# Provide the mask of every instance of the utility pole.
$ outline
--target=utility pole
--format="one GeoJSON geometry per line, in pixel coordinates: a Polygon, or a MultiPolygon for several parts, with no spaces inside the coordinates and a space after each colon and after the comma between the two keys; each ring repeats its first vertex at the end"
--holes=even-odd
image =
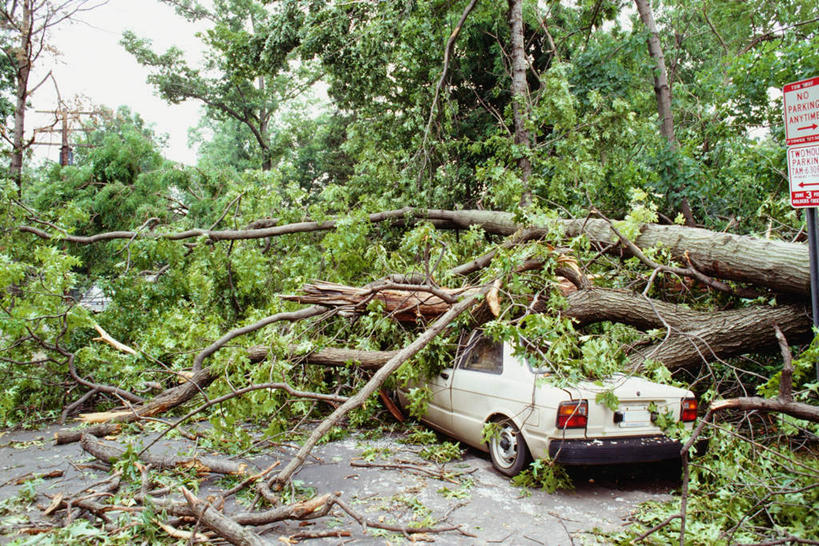
{"type": "Polygon", "coordinates": [[[34,130],[35,135],[42,134],[47,134],[60,133],[61,137],[61,141],[59,144],[50,142],[34,142],[35,145],[56,146],[60,146],[60,157],[59,161],[61,166],[73,165],[73,147],[71,146],[69,137],[72,132],[81,131],[88,131],[92,129],[81,127],[74,127],[72,122],[79,122],[82,116],[94,116],[99,115],[103,112],[95,111],[71,110],[63,106],[55,110],[37,110],[36,113],[52,114],[56,117],[53,125],[38,128],[34,130]],[[60,127],[56,128],[59,123],[60,127]]]}
{"type": "Polygon", "coordinates": [[[68,114],[64,109],[62,112],[62,130],[60,154],[60,165],[64,166],[73,164],[73,150],[69,147],[68,128],[68,114]]]}

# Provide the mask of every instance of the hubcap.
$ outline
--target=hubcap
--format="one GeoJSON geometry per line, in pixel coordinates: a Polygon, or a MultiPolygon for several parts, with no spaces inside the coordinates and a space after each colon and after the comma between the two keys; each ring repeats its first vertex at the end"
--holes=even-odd
{"type": "Polygon", "coordinates": [[[511,467],[515,462],[517,458],[517,441],[516,432],[513,427],[509,425],[505,425],[501,430],[499,436],[492,440],[492,449],[496,459],[503,467],[511,467]]]}

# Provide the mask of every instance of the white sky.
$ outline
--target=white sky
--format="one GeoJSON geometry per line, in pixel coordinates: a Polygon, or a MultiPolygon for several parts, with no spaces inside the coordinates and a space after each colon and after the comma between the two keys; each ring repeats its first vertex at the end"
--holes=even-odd
{"type": "MultiPolygon", "coordinates": [[[[78,16],[78,21],[55,28],[50,42],[62,54],[56,59],[44,59],[36,69],[41,78],[52,67],[64,102],[78,95],[85,96],[85,102],[114,109],[122,105],[127,105],[155,127],[157,134],[168,133],[169,139],[165,155],[170,159],[190,164],[196,161],[196,150],[189,149],[187,143],[187,128],[197,125],[200,117],[199,104],[190,101],[177,105],[169,105],[155,95],[153,86],[146,83],[148,71],[134,60],[119,43],[124,29],[132,30],[139,36],[153,40],[155,49],[162,51],[172,45],[178,46],[191,56],[190,63],[198,64],[200,44],[194,34],[198,29],[175,13],[172,8],[155,0],[111,0],[108,4],[78,16]]],[[[28,133],[35,127],[50,125],[54,118],[46,114],[36,114],[33,110],[54,110],[57,106],[56,94],[51,83],[47,82],[32,96],[27,125],[28,133]]],[[[59,157],[59,146],[35,146],[35,157],[57,161],[59,157]]],[[[59,134],[43,135],[40,140],[60,143],[59,134]]],[[[32,81],[35,85],[39,78],[32,77],[32,81]]]]}

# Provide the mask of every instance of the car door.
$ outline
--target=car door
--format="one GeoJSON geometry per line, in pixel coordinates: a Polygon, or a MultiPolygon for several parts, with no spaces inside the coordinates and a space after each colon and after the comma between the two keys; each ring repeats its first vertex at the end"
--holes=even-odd
{"type": "Polygon", "coordinates": [[[448,433],[452,433],[452,416],[451,387],[453,375],[453,368],[445,368],[428,380],[427,384],[431,394],[423,420],[427,422],[434,427],[448,433]]]}
{"type": "Polygon", "coordinates": [[[469,342],[466,349],[458,360],[456,368],[453,373],[451,393],[452,417],[452,427],[455,435],[471,445],[479,447],[482,443],[482,434],[484,422],[489,415],[494,403],[493,389],[501,379],[503,372],[503,344],[482,336],[474,336],[469,342]]]}

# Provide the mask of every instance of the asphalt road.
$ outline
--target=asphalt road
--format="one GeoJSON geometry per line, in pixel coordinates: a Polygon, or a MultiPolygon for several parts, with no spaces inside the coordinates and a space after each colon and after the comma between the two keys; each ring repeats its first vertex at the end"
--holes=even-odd
{"type": "MultiPolygon", "coordinates": [[[[487,455],[472,449],[464,450],[462,458],[440,466],[419,458],[420,447],[400,443],[398,435],[369,439],[359,433],[318,447],[314,454],[293,480],[301,494],[334,492],[368,520],[403,525],[430,523],[459,526],[473,537],[454,532],[419,537],[442,544],[577,544],[596,541],[602,531],[620,529],[641,502],[670,499],[670,492],[679,486],[679,463],[575,468],[569,470],[576,489],[548,494],[540,490],[522,490],[494,471],[487,455]]],[[[55,447],[52,440],[56,425],[37,431],[5,432],[0,438],[0,501],[19,494],[23,485],[14,484],[19,477],[62,470],[60,477],[45,479],[36,488],[38,498],[29,513],[0,517],[0,541],[7,543],[24,524],[43,520],[35,504],[48,505],[48,495],[77,491],[105,477],[107,473],[82,466],[93,461],[77,443],[55,447]]],[[[314,540],[310,543],[393,544],[410,541],[399,534],[364,528],[336,508],[332,515],[315,521],[306,529],[313,531],[340,529],[351,531],[351,538],[314,540]]],[[[286,464],[294,449],[284,446],[274,446],[246,460],[261,469],[278,460],[286,464]]],[[[272,542],[304,529],[298,522],[285,522],[268,529],[266,535],[272,542]]],[[[194,444],[178,439],[160,442],[156,448],[166,453],[190,454],[194,444]]],[[[204,482],[199,495],[206,495],[217,487],[215,479],[204,482]]],[[[225,510],[239,509],[229,504],[225,510]]]]}

